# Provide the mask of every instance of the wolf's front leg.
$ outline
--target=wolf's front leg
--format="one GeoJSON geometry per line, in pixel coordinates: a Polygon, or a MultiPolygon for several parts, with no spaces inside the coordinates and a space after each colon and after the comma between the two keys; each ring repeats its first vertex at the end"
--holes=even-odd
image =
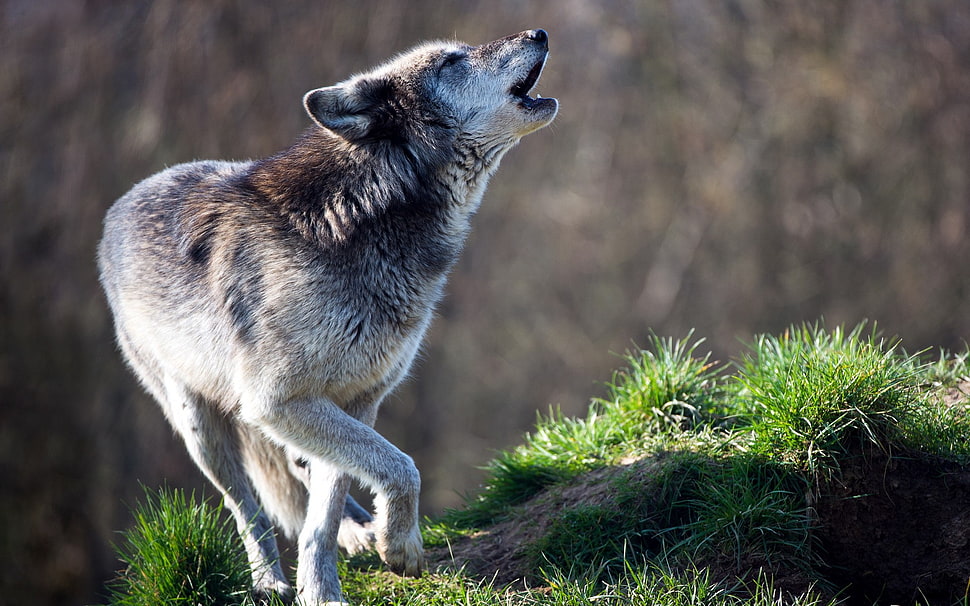
{"type": "Polygon", "coordinates": [[[407,494],[400,493],[395,500],[379,495],[375,498],[376,516],[375,522],[376,548],[383,561],[396,573],[414,577],[419,576],[424,566],[422,538],[417,524],[418,512],[417,489],[413,497],[407,494]]]}
{"type": "MultiPolygon", "coordinates": [[[[424,565],[422,542],[418,526],[418,500],[420,489],[420,476],[411,458],[400,451],[369,426],[374,414],[363,413],[366,423],[356,419],[328,400],[318,399],[289,402],[267,406],[244,402],[242,412],[248,421],[261,427],[276,440],[358,479],[375,492],[376,515],[374,525],[378,552],[390,569],[398,573],[413,576],[419,575],[424,565]]],[[[327,524],[327,529],[319,527],[317,537],[330,537],[330,525],[339,524],[344,500],[342,495],[337,508],[330,500],[335,494],[326,492],[324,480],[314,477],[311,464],[310,514],[300,540],[311,530],[310,517],[317,516],[317,524],[327,524]],[[334,515],[322,516],[319,509],[336,507],[334,515]]],[[[334,525],[332,537],[335,543],[337,530],[334,525]]]]}
{"type": "Polygon", "coordinates": [[[343,514],[349,481],[349,477],[323,459],[312,459],[307,466],[309,498],[307,516],[299,538],[299,550],[297,576],[298,595],[302,604],[316,606],[322,604],[345,604],[336,568],[337,536],[343,514]]]}
{"type": "MultiPolygon", "coordinates": [[[[376,538],[373,528],[373,516],[348,494],[346,499],[337,539],[338,545],[349,555],[356,555],[370,550],[375,547],[376,538]]],[[[309,469],[309,461],[294,453],[289,453],[288,460],[289,471],[302,482],[308,491],[310,490],[309,469]]]]}

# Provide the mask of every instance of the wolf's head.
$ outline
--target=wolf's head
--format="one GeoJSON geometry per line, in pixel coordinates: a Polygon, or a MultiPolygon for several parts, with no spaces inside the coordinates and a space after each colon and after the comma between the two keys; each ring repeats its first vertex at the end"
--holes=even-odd
{"type": "Polygon", "coordinates": [[[339,84],[310,91],[304,96],[304,105],[315,123],[349,141],[360,144],[379,143],[401,144],[444,151],[464,141],[478,153],[499,156],[525,135],[549,124],[558,112],[557,99],[528,96],[540,77],[548,52],[548,34],[538,28],[474,47],[458,42],[427,42],[373,70],[353,77],[339,84]]]}

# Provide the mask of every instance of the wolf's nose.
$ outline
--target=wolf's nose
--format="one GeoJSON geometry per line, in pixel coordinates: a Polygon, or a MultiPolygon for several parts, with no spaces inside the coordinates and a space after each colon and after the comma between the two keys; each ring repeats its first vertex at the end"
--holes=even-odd
{"type": "Polygon", "coordinates": [[[527,32],[527,37],[531,40],[541,44],[548,42],[548,35],[546,31],[542,29],[537,29],[527,32]]]}

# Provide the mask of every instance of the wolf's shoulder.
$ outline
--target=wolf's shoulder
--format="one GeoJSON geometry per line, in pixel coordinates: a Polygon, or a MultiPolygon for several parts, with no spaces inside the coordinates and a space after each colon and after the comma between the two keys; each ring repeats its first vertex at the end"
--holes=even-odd
{"type": "Polygon", "coordinates": [[[104,247],[116,248],[120,251],[129,250],[134,246],[162,251],[166,247],[175,247],[180,256],[188,256],[196,260],[204,259],[208,253],[212,236],[224,225],[253,222],[252,214],[258,205],[253,203],[256,195],[247,184],[248,173],[253,161],[239,161],[201,160],[174,165],[140,181],[113,204],[106,217],[104,247]]]}

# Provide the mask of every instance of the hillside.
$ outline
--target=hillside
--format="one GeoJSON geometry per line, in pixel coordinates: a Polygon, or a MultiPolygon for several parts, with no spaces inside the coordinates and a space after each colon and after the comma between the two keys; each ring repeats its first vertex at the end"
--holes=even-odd
{"type": "Polygon", "coordinates": [[[626,366],[613,375],[607,398],[592,401],[586,417],[567,418],[555,412],[541,418],[520,447],[501,453],[488,464],[486,485],[462,507],[426,524],[424,532],[433,571],[416,581],[385,574],[374,556],[352,558],[342,572],[348,597],[358,604],[786,604],[956,603],[965,598],[970,569],[970,355],[908,355],[899,344],[861,326],[851,330],[796,326],[779,336],[759,336],[731,364],[718,364],[702,353],[703,340],[653,338],[649,348],[626,354],[626,366]]]}

